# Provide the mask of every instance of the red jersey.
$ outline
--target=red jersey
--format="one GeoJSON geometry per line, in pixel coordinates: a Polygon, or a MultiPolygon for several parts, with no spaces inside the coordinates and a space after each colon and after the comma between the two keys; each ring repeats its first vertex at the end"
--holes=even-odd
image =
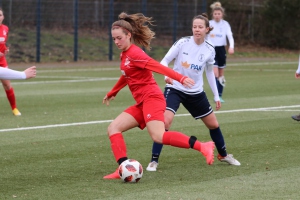
{"type": "Polygon", "coordinates": [[[163,95],[161,90],[157,84],[153,76],[152,71],[165,75],[181,83],[188,77],[186,77],[171,69],[162,65],[158,62],[154,60],[138,47],[132,44],[129,49],[121,53],[121,65],[120,67],[122,74],[120,78],[111,91],[107,93],[107,97],[116,96],[119,91],[124,87],[128,85],[131,92],[134,98],[138,104],[144,101],[148,97],[152,95],[163,95]]]}
{"type": "MultiPolygon", "coordinates": [[[[7,49],[6,44],[6,40],[7,42],[9,29],[6,25],[1,24],[3,25],[0,25],[0,52],[4,54],[7,49]]],[[[0,67],[7,67],[7,64],[5,56],[1,56],[3,57],[0,57],[0,67]]]]}
{"type": "Polygon", "coordinates": [[[132,44],[129,49],[121,53],[121,62],[120,67],[122,75],[124,76],[127,84],[133,96],[137,103],[141,103],[144,99],[152,95],[162,94],[162,92],[153,76],[153,74],[151,70],[145,68],[146,64],[153,59],[147,55],[142,49],[133,44],[132,44]]]}

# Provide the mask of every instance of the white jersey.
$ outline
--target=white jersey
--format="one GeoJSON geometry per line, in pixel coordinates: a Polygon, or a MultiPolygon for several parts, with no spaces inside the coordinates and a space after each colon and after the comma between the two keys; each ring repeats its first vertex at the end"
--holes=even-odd
{"type": "Polygon", "coordinates": [[[233,35],[231,29],[231,28],[228,22],[222,19],[218,22],[217,22],[214,20],[210,20],[209,22],[211,27],[213,27],[213,30],[210,31],[209,36],[209,41],[215,46],[226,46],[227,44],[226,36],[228,38],[229,42],[230,48],[234,48],[234,42],[233,35]]]}
{"type": "Polygon", "coordinates": [[[19,79],[26,79],[26,75],[25,72],[21,72],[6,68],[0,67],[0,79],[6,80],[19,79]]]}
{"type": "Polygon", "coordinates": [[[214,100],[218,102],[219,97],[214,74],[213,68],[215,53],[214,47],[209,42],[205,41],[199,45],[195,43],[193,36],[187,36],[189,37],[184,37],[175,42],[161,62],[161,64],[168,67],[169,63],[175,59],[174,64],[173,70],[183,75],[187,76],[191,78],[195,81],[195,85],[190,88],[186,88],[180,83],[174,80],[173,79],[173,84],[168,84],[165,86],[174,88],[187,94],[197,94],[203,92],[203,72],[206,71],[206,76],[214,95],[214,100]]]}

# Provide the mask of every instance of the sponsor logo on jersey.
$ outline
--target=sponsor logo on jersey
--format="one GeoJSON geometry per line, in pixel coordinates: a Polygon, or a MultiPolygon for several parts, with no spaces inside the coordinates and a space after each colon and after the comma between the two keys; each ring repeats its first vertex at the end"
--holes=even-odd
{"type": "Polygon", "coordinates": [[[222,36],[222,34],[210,34],[210,37],[213,38],[217,37],[221,38],[222,36]]]}
{"type": "Polygon", "coordinates": [[[191,69],[195,70],[200,71],[202,68],[203,67],[195,64],[188,64],[188,63],[186,60],[185,62],[181,62],[182,67],[186,68],[187,70],[188,68],[191,69]]]}
{"type": "Polygon", "coordinates": [[[183,62],[181,62],[182,67],[187,68],[191,67],[190,66],[190,63],[189,65],[187,61],[183,62]]]}
{"type": "Polygon", "coordinates": [[[188,53],[187,52],[183,52],[184,55],[188,55],[188,53]]]}
{"type": "Polygon", "coordinates": [[[203,67],[198,65],[192,64],[191,64],[190,68],[194,70],[200,71],[202,68],[203,67]]]}
{"type": "Polygon", "coordinates": [[[7,34],[7,33],[4,29],[3,31],[3,35],[6,36],[7,34]]]}

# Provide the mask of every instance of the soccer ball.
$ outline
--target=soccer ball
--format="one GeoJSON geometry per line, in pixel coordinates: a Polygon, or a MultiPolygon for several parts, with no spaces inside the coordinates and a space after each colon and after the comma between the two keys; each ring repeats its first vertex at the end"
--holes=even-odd
{"type": "Polygon", "coordinates": [[[128,159],[121,163],[121,164],[118,169],[119,174],[121,179],[125,182],[137,182],[142,178],[143,172],[143,168],[141,164],[136,160],[132,159],[128,159]]]}

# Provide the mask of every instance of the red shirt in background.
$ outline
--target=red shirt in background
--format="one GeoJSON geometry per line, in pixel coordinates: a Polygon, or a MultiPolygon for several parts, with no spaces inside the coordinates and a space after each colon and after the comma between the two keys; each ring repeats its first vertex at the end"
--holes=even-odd
{"type": "MultiPolygon", "coordinates": [[[[7,49],[6,44],[6,40],[7,42],[9,29],[6,25],[1,24],[3,25],[0,25],[0,52],[4,54],[7,49]]],[[[5,56],[6,55],[4,55],[0,57],[0,67],[7,67],[7,62],[5,56]]]]}

